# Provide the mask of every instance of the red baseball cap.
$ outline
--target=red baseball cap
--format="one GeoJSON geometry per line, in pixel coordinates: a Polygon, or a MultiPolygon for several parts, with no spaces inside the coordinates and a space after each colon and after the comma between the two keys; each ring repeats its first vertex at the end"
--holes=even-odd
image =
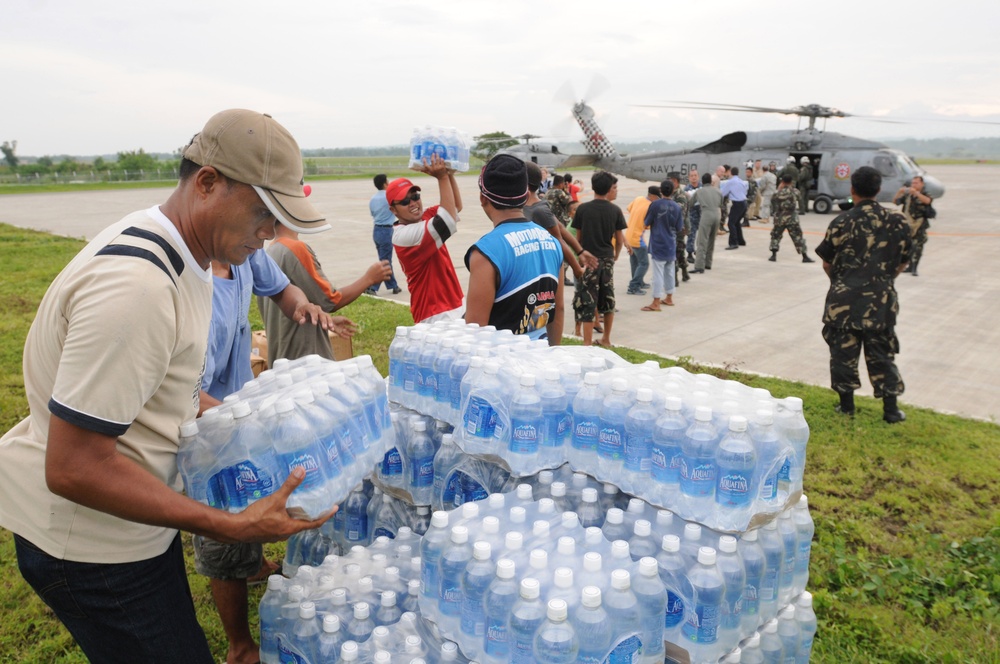
{"type": "Polygon", "coordinates": [[[420,187],[416,186],[409,180],[405,178],[398,178],[389,183],[386,188],[385,193],[387,202],[391,205],[395,202],[403,199],[413,189],[420,191],[420,187]]]}

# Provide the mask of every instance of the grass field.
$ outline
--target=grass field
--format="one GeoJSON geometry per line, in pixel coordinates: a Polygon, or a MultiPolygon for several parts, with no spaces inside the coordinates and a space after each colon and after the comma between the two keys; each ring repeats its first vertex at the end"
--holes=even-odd
{"type": "MultiPolygon", "coordinates": [[[[850,420],[832,412],[834,397],[827,389],[770,378],[708,370],[770,391],[776,396],[802,396],[811,430],[805,485],[816,526],[809,582],[820,621],[813,662],[904,663],[1000,663],[1000,426],[908,407],[906,423],[893,426],[882,423],[880,404],[872,399],[858,398],[858,415],[850,420]]],[[[27,414],[21,371],[21,348],[41,296],[57,272],[84,245],[81,241],[0,225],[0,311],[0,431],[5,431],[27,414]]],[[[85,662],[67,633],[18,575],[10,532],[0,531],[0,662],[85,662]]],[[[354,352],[371,354],[383,375],[387,369],[386,350],[397,325],[411,322],[407,308],[364,296],[344,312],[360,324],[354,352]]],[[[217,656],[225,656],[225,641],[204,579],[192,573],[191,582],[199,617],[217,656]]],[[[624,349],[620,353],[633,363],[653,358],[665,367],[675,362],[624,349]]],[[[281,544],[267,547],[272,559],[283,556],[281,544]]],[[[681,363],[691,370],[703,370],[683,357],[681,363]]],[[[253,310],[252,319],[259,328],[261,319],[253,310]]]]}

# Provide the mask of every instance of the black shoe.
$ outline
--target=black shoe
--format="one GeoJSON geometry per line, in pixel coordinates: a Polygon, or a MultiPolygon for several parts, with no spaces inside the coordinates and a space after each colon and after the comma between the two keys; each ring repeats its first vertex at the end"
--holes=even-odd
{"type": "Polygon", "coordinates": [[[883,420],[888,423],[897,423],[905,421],[906,417],[904,412],[897,408],[892,411],[888,411],[884,412],[883,416],[883,420]]]}
{"type": "Polygon", "coordinates": [[[705,269],[695,269],[690,271],[691,274],[703,274],[705,271],[705,269]]]}
{"type": "Polygon", "coordinates": [[[689,281],[690,279],[688,272],[684,272],[682,277],[682,281],[685,282],[689,281]]]}
{"type": "Polygon", "coordinates": [[[398,294],[402,292],[402,290],[401,288],[397,286],[398,287],[393,288],[392,291],[393,294],[398,294]]]}
{"type": "Polygon", "coordinates": [[[687,260],[688,262],[693,264],[695,261],[695,257],[693,253],[688,253],[687,256],[687,260]]]}
{"type": "Polygon", "coordinates": [[[918,273],[917,268],[918,267],[914,266],[911,271],[912,276],[917,277],[915,276],[919,276],[918,273]]]}
{"type": "Polygon", "coordinates": [[[369,295],[374,296],[377,294],[377,290],[373,288],[369,288],[365,290],[365,294],[369,295]]]}
{"type": "Polygon", "coordinates": [[[834,407],[836,412],[844,415],[852,417],[855,415],[855,411],[853,408],[849,409],[845,408],[840,404],[838,404],[834,407]]]}
{"type": "Polygon", "coordinates": [[[802,253],[802,262],[805,263],[814,263],[815,261],[809,257],[806,253],[802,253]]]}
{"type": "Polygon", "coordinates": [[[735,250],[739,248],[739,246],[729,246],[725,247],[725,250],[735,250]]]}
{"type": "Polygon", "coordinates": [[[750,225],[750,223],[746,221],[745,221],[740,225],[743,227],[749,227],[750,225]]]}
{"type": "Polygon", "coordinates": [[[569,278],[565,278],[564,281],[564,285],[569,286],[574,286],[575,282],[569,278]]]}
{"type": "Polygon", "coordinates": [[[776,262],[776,257],[777,253],[776,251],[772,251],[770,256],[768,260],[771,262],[776,262]]]}
{"type": "Polygon", "coordinates": [[[706,265],[705,270],[710,270],[713,268],[711,267],[706,265]]]}

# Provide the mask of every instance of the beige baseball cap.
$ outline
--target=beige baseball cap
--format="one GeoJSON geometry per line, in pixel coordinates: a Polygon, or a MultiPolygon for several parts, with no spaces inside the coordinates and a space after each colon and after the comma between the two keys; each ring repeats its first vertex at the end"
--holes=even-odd
{"type": "Polygon", "coordinates": [[[315,233],[328,230],[330,226],[307,198],[304,189],[302,157],[298,144],[287,130],[269,115],[243,109],[229,109],[212,116],[183,152],[183,157],[201,166],[212,166],[229,178],[252,186],[269,209],[282,224],[300,233],[315,233]]]}

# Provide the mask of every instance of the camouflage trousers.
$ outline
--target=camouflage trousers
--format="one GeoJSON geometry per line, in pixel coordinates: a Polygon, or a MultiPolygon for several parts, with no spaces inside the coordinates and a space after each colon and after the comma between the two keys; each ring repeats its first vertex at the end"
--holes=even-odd
{"type": "Polygon", "coordinates": [[[808,187],[804,185],[798,185],[797,188],[798,192],[799,204],[799,213],[804,214],[808,211],[808,187]]]}
{"type": "Polygon", "coordinates": [[[594,322],[597,314],[613,313],[616,306],[613,280],[615,258],[598,258],[598,269],[586,269],[581,277],[577,279],[573,302],[575,322],[582,323],[594,322]]]}
{"type": "Polygon", "coordinates": [[[686,259],[687,232],[681,232],[676,239],[676,263],[675,270],[686,270],[688,267],[688,263],[686,259]]]}
{"type": "Polygon", "coordinates": [[[822,335],[830,349],[831,388],[838,393],[848,393],[860,388],[859,367],[859,358],[863,346],[868,375],[876,398],[901,395],[904,391],[904,383],[894,361],[895,354],[899,352],[899,341],[893,329],[881,330],[854,330],[824,325],[822,335]]]}
{"type": "Polygon", "coordinates": [[[795,248],[801,253],[805,254],[807,250],[799,222],[798,221],[784,220],[775,216],[773,226],[771,230],[769,251],[773,252],[777,252],[784,232],[786,228],[795,248]]]}
{"type": "Polygon", "coordinates": [[[911,230],[913,242],[913,247],[911,257],[911,266],[917,264],[921,258],[923,249],[928,239],[928,229],[930,225],[927,220],[917,220],[916,223],[911,223],[911,230]]]}

